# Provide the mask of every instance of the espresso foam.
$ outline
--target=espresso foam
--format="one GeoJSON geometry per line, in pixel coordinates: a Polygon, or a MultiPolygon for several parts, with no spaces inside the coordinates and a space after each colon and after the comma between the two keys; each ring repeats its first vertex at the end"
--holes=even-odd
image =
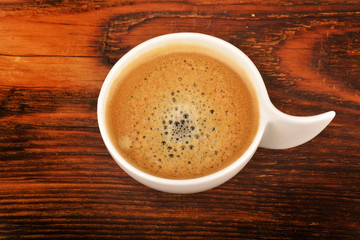
{"type": "Polygon", "coordinates": [[[123,157],[134,166],[150,174],[161,177],[173,179],[185,179],[199,177],[213,173],[229,165],[241,156],[250,145],[257,131],[259,114],[256,100],[253,93],[249,88],[232,69],[223,63],[209,56],[194,52],[175,52],[153,58],[137,67],[125,76],[120,76],[119,82],[114,85],[113,96],[109,98],[106,109],[106,123],[112,142],[123,157]]]}

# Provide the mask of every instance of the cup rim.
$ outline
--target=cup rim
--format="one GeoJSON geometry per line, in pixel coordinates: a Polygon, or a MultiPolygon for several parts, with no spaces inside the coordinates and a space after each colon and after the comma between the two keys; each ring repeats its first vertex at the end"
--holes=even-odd
{"type": "Polygon", "coordinates": [[[261,106],[261,95],[264,94],[262,88],[264,88],[261,76],[253,62],[239,49],[226,41],[216,37],[200,33],[185,32],[162,35],[152,38],[134,47],[119,59],[111,69],[104,81],[98,98],[97,113],[99,129],[104,142],[109,152],[113,158],[122,169],[137,180],[138,177],[152,183],[170,186],[184,186],[202,184],[231,175],[224,182],[231,178],[243,168],[248,162],[256,150],[260,142],[266,127],[267,122],[262,113],[261,106]],[[244,67],[245,73],[253,72],[253,78],[249,77],[252,84],[258,100],[259,118],[259,125],[255,136],[251,144],[241,156],[231,164],[216,172],[205,176],[188,179],[171,179],[155,176],[142,171],[132,165],[117,151],[110,138],[106,128],[105,119],[105,107],[110,87],[120,71],[126,67],[126,65],[141,54],[141,52],[145,52],[155,48],[164,42],[179,41],[179,39],[193,41],[193,38],[197,38],[196,43],[202,44],[211,42],[211,45],[217,45],[232,51],[248,65],[244,67]],[[259,79],[254,82],[254,78],[259,79]]]}

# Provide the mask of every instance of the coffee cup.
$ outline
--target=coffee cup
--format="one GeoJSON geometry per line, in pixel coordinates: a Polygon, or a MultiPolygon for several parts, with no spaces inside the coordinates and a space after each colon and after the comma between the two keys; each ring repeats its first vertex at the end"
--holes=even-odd
{"type": "MultiPolygon", "coordinates": [[[[258,147],[273,149],[285,149],[297,146],[310,140],[322,131],[331,121],[336,113],[332,111],[315,116],[303,117],[291,116],[281,112],[273,106],[269,98],[265,85],[259,72],[255,65],[242,51],[226,41],[208,35],[196,33],[174,33],[153,38],[135,47],[126,54],[116,63],[108,74],[104,82],[99,95],[97,112],[99,128],[104,142],[109,152],[113,158],[123,170],[136,180],[147,186],[160,191],[182,194],[187,193],[194,193],[209,190],[222,184],[237,174],[249,161],[258,147]],[[121,84],[123,80],[118,76],[125,76],[132,71],[140,71],[134,68],[136,62],[139,67],[143,63],[142,59],[147,59],[155,53],[185,51],[191,46],[202,54],[209,54],[212,58],[225,64],[244,80],[254,101],[252,101],[256,109],[255,114],[251,121],[256,122],[249,127],[255,131],[248,137],[243,131],[244,136],[250,140],[239,156],[232,154],[237,157],[225,166],[203,175],[190,175],[184,178],[175,178],[164,175],[149,172],[130,161],[128,156],[119,150],[108,121],[106,112],[116,84],[121,84]]],[[[180,112],[184,119],[177,120],[176,114],[172,107],[164,107],[160,100],[156,101],[156,94],[154,94],[155,102],[161,103],[150,107],[165,115],[155,121],[162,122],[164,129],[171,127],[173,131],[173,136],[166,136],[168,131],[149,128],[169,141],[162,141],[157,137],[145,141],[152,142],[156,141],[163,142],[161,148],[176,150],[173,146],[178,146],[178,150],[183,156],[169,150],[168,155],[161,153],[163,157],[158,159],[159,152],[151,153],[157,161],[161,161],[168,157],[175,164],[181,165],[182,160],[188,163],[197,159],[186,159],[190,156],[196,156],[201,158],[201,154],[208,154],[207,148],[213,152],[210,158],[212,162],[219,158],[217,150],[212,149],[211,145],[203,147],[205,143],[200,141],[198,145],[199,149],[197,154],[181,152],[180,148],[192,149],[194,145],[187,145],[193,136],[197,139],[202,133],[207,143],[211,141],[205,138],[211,138],[211,133],[200,132],[199,127],[217,129],[216,120],[219,124],[224,121],[220,117],[227,115],[226,106],[220,106],[227,104],[226,100],[216,102],[219,115],[218,119],[213,117],[214,110],[209,106],[186,108],[184,105],[176,105],[176,112],[180,112]],[[212,119],[211,124],[199,113],[206,112],[212,119]],[[191,125],[200,120],[204,121],[200,127],[191,125]],[[167,146],[170,140],[176,145],[167,146]]],[[[121,138],[122,145],[126,145],[131,154],[131,143],[147,136],[139,133],[135,125],[123,125],[130,131],[134,131],[134,136],[121,138]]],[[[152,83],[145,78],[136,87],[143,87],[143,91],[156,91],[160,83],[152,83]]],[[[168,92],[174,97],[167,96],[175,102],[177,95],[179,99],[184,99],[179,91],[168,92]]],[[[176,66],[190,66],[189,71],[195,71],[193,65],[185,60],[183,64],[176,63],[176,66]]],[[[137,114],[126,117],[122,116],[119,122],[130,122],[129,118],[139,118],[137,114]]],[[[137,144],[137,152],[150,150],[142,149],[145,140],[137,144]]],[[[182,87],[181,92],[187,91],[186,96],[195,95],[195,92],[182,87]]],[[[222,149],[223,156],[227,156],[228,149],[225,145],[222,149]]],[[[213,135],[217,142],[221,141],[221,134],[213,135]]],[[[214,80],[214,86],[209,91],[217,91],[216,80],[214,80]]],[[[126,101],[118,103],[120,108],[126,107],[126,101]]],[[[181,81],[181,76],[168,81],[181,81]]],[[[145,119],[150,123],[152,116],[148,115],[145,119]]],[[[226,92],[219,89],[216,96],[226,92]]],[[[228,141],[233,142],[237,140],[236,136],[228,141]]],[[[240,148],[239,143],[230,148],[240,148]]],[[[220,70],[227,67],[218,67],[215,62],[216,68],[220,70]]],[[[197,90],[199,95],[204,94],[202,90],[197,90]]],[[[228,127],[236,124],[236,120],[234,124],[228,123],[228,127]]],[[[170,83],[178,84],[180,89],[182,83],[170,83]]],[[[135,100],[130,103],[138,104],[135,100]]],[[[216,74],[213,70],[210,74],[216,74]]],[[[161,163],[157,166],[161,168],[161,163]]]]}

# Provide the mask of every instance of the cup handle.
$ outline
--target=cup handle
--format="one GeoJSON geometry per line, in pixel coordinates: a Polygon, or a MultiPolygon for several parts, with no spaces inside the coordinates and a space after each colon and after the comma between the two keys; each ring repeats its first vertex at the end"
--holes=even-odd
{"type": "Polygon", "coordinates": [[[267,120],[267,125],[261,141],[259,145],[261,147],[271,149],[285,149],[297,146],[302,144],[310,140],[320,133],[331,121],[335,116],[335,112],[331,111],[321,114],[313,116],[301,117],[288,115],[280,111],[271,104],[266,107],[265,116],[267,120]]]}

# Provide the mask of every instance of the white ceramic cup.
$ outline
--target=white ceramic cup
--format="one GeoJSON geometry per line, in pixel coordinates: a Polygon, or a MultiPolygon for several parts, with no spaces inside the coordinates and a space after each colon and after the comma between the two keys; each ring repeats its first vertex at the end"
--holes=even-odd
{"type": "Polygon", "coordinates": [[[271,103],[262,78],[258,70],[251,60],[239,49],[227,42],[218,38],[203,34],[195,33],[174,33],[153,38],[135,47],[122,57],[113,67],[107,76],[103,84],[98,100],[98,107],[97,111],[99,128],[103,139],[106,146],[111,155],[121,168],[136,180],[145,185],[158,190],[171,193],[192,193],[204,191],[218,186],[230,179],[240,171],[248,162],[255,152],[258,146],[273,149],[284,149],[296,146],[306,142],[313,138],[325,128],[335,116],[335,112],[331,111],[323,114],[309,117],[297,117],[288,115],[277,110],[271,103]],[[192,179],[180,180],[167,179],[150,175],[136,168],[125,160],[116,149],[110,140],[105,123],[105,106],[110,89],[117,76],[135,60],[142,57],[146,53],[156,48],[168,45],[173,43],[194,44],[200,45],[206,48],[213,49],[234,62],[233,68],[239,68],[247,77],[251,82],[257,94],[260,112],[260,124],[256,135],[251,145],[242,156],[226,168],[212,174],[202,177],[192,179]]]}

